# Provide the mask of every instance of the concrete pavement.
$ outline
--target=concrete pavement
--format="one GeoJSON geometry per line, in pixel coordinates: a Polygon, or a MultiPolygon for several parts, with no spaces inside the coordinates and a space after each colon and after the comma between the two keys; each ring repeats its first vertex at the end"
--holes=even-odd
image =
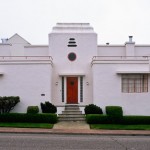
{"type": "Polygon", "coordinates": [[[85,135],[121,135],[128,136],[126,135],[139,136],[150,136],[150,130],[97,130],[91,129],[90,130],[89,125],[82,121],[83,122],[59,122],[56,124],[55,124],[53,129],[49,129],[31,128],[16,128],[0,127],[0,133],[25,133],[42,134],[70,134],[83,135],[87,134],[85,135]]]}
{"type": "Polygon", "coordinates": [[[62,130],[66,129],[64,130],[70,129],[74,130],[75,129],[79,129],[79,130],[83,129],[81,130],[87,129],[85,130],[90,130],[90,128],[89,124],[88,124],[84,121],[68,121],[70,122],[66,121],[60,121],[62,122],[58,122],[58,123],[54,125],[53,129],[64,129],[62,130]]]}
{"type": "Polygon", "coordinates": [[[84,129],[47,129],[31,128],[11,128],[1,127],[0,129],[0,133],[22,133],[39,134],[69,134],[86,135],[84,134],[89,135],[115,135],[113,136],[118,135],[123,135],[130,136],[128,135],[137,136],[150,136],[150,131],[140,130],[96,130],[90,129],[92,130],[84,129]]]}

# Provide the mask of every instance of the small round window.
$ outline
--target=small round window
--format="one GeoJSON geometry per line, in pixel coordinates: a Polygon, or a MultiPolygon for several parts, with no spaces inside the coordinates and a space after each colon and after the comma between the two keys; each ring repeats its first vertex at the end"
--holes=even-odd
{"type": "Polygon", "coordinates": [[[69,53],[68,55],[68,59],[71,61],[74,61],[76,58],[76,54],[72,52],[73,53],[69,53]]]}

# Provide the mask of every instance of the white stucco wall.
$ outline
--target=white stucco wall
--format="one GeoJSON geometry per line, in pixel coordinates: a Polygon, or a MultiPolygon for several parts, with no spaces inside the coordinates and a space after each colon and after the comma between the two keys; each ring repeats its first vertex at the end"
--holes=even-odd
{"type": "Polygon", "coordinates": [[[135,56],[150,56],[150,45],[138,45],[136,46],[135,47],[135,56]]]}
{"type": "Polygon", "coordinates": [[[31,46],[25,46],[24,49],[24,55],[27,56],[48,56],[49,52],[49,50],[48,46],[43,46],[45,45],[41,46],[43,45],[33,45],[31,46]]]}
{"type": "MultiPolygon", "coordinates": [[[[118,106],[122,106],[125,115],[150,115],[149,102],[150,92],[144,93],[122,93],[121,88],[121,74],[117,74],[117,72],[121,70],[132,71],[141,71],[149,70],[149,65],[148,61],[143,63],[138,62],[134,63],[133,62],[127,63],[129,62],[124,63],[118,62],[117,63],[111,62],[105,62],[97,64],[92,65],[93,73],[93,93],[94,97],[93,99],[93,103],[99,105],[103,110],[104,111],[105,110],[105,106],[111,106],[109,105],[118,106]]],[[[150,88],[150,76],[148,76],[149,79],[148,88],[150,88]]]]}
{"type": "Polygon", "coordinates": [[[21,102],[17,105],[13,111],[14,112],[26,112],[28,106],[38,105],[40,109],[40,103],[43,102],[47,101],[51,101],[51,73],[52,69],[51,65],[49,61],[41,62],[39,61],[35,62],[29,61],[25,61],[19,62],[13,61],[13,63],[11,62],[12,63],[6,62],[8,63],[2,62],[0,64],[0,71],[3,72],[3,75],[0,75],[0,96],[19,96],[21,102]],[[45,94],[45,96],[41,96],[41,94],[45,94]]]}
{"type": "Polygon", "coordinates": [[[126,50],[124,45],[98,45],[98,49],[97,54],[99,56],[125,56],[125,50],[126,50]]]}
{"type": "MultiPolygon", "coordinates": [[[[128,72],[150,72],[149,57],[133,57],[136,56],[150,56],[150,45],[136,45],[131,38],[123,45],[97,45],[97,35],[89,23],[58,23],[49,35],[49,45],[32,45],[20,36],[17,33],[7,40],[5,44],[0,43],[0,56],[14,56],[12,57],[0,57],[0,96],[20,96],[21,102],[15,107],[14,112],[26,112],[27,107],[31,105],[36,105],[40,106],[40,102],[49,101],[56,105],[59,105],[58,110],[60,114],[66,104],[66,81],[67,77],[73,76],[78,77],[78,102],[80,106],[92,103],[101,106],[105,111],[105,106],[110,105],[118,105],[123,107],[124,113],[126,115],[150,115],[149,102],[150,92],[146,93],[121,93],[121,74],[117,73],[123,71],[128,72]],[[83,76],[83,102],[80,102],[80,76],[83,76]],[[62,76],[64,77],[65,85],[64,87],[65,101],[62,103],[62,76]],[[75,47],[68,47],[69,38],[74,38],[77,46],[75,47]],[[72,52],[75,53],[77,57],[75,61],[70,61],[68,58],[68,54],[72,52]],[[97,57],[92,66],[91,65],[93,56],[100,56],[102,57],[97,57]],[[49,59],[51,55],[53,59],[53,65],[50,64],[52,63],[49,59]],[[46,57],[40,57],[34,58],[33,56],[48,56],[46,57]],[[25,56],[31,56],[33,57],[23,57],[25,56]],[[45,94],[45,96],[41,96],[41,94],[45,94]],[[128,61],[125,59],[131,59],[128,61]]],[[[149,87],[150,85],[150,74],[149,76],[149,87]]]]}
{"type": "Polygon", "coordinates": [[[11,50],[10,48],[11,54],[11,56],[24,56],[24,46],[27,46],[32,45],[23,38],[19,35],[18,34],[14,34],[13,36],[6,41],[6,43],[11,45],[11,50]]]}
{"type": "MultiPolygon", "coordinates": [[[[83,75],[83,102],[80,102],[80,100],[78,100],[79,104],[84,105],[92,102],[93,97],[92,90],[93,85],[92,84],[92,75],[91,64],[92,56],[96,55],[97,51],[97,35],[94,33],[52,33],[50,34],[49,35],[49,53],[53,58],[54,68],[53,66],[52,85],[52,90],[53,88],[52,95],[53,103],[57,105],[65,105],[66,103],[66,98],[64,103],[63,101],[62,103],[61,92],[62,94],[61,87],[61,76],[66,76],[64,77],[71,76],[78,76],[83,75]],[[75,38],[76,43],[78,47],[69,47],[67,46],[70,38],[75,38]],[[72,52],[73,52],[75,53],[77,57],[75,61],[70,61],[68,58],[68,54],[72,52]],[[56,82],[58,82],[58,85],[56,85],[56,82]]],[[[66,90],[65,93],[66,95],[66,90]]]]}
{"type": "Polygon", "coordinates": [[[0,44],[0,56],[10,56],[11,54],[11,45],[9,44],[0,44]]]}

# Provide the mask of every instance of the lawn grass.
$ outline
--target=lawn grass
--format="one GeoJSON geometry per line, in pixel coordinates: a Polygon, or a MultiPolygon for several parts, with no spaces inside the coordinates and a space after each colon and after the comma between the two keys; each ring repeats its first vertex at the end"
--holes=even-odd
{"type": "Polygon", "coordinates": [[[43,123],[0,123],[0,127],[8,127],[23,128],[46,128],[50,129],[53,128],[53,124],[43,123]]]}
{"type": "Polygon", "coordinates": [[[102,129],[117,130],[150,130],[150,125],[127,125],[113,124],[91,124],[90,127],[92,129],[102,129]]]}

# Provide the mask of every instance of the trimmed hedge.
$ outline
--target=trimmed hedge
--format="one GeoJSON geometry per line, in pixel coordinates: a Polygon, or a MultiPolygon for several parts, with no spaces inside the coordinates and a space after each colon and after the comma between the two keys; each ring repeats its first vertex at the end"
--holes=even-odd
{"type": "Polygon", "coordinates": [[[85,112],[85,114],[103,114],[102,109],[99,107],[93,104],[88,104],[90,105],[86,105],[84,110],[85,112]]]}
{"type": "Polygon", "coordinates": [[[119,116],[123,116],[123,111],[121,106],[106,106],[106,114],[109,116],[114,116],[118,117],[119,116]]]}
{"type": "Polygon", "coordinates": [[[92,114],[88,114],[90,115],[86,115],[86,119],[87,123],[92,124],[118,124],[133,125],[138,125],[142,124],[143,125],[150,124],[150,116],[123,116],[121,121],[120,122],[116,121],[116,123],[113,119],[112,121],[108,115],[92,114]]]}
{"type": "Polygon", "coordinates": [[[130,125],[143,124],[150,124],[150,116],[124,116],[122,122],[122,124],[130,125]]]}
{"type": "Polygon", "coordinates": [[[122,107],[118,106],[106,106],[106,113],[113,124],[114,123],[120,123],[122,120],[123,116],[123,112],[122,107]]]}
{"type": "Polygon", "coordinates": [[[28,106],[27,111],[27,113],[34,114],[40,113],[39,112],[39,107],[37,106],[28,106]]]}
{"type": "Polygon", "coordinates": [[[35,123],[56,123],[57,121],[57,115],[55,114],[32,114],[28,113],[30,114],[22,113],[7,113],[5,114],[0,114],[0,122],[18,122],[22,123],[20,122],[24,123],[22,122],[35,123]]]}
{"type": "Polygon", "coordinates": [[[86,119],[87,123],[92,124],[110,124],[111,123],[107,115],[97,114],[88,114],[87,116],[86,114],[86,119]]]}

